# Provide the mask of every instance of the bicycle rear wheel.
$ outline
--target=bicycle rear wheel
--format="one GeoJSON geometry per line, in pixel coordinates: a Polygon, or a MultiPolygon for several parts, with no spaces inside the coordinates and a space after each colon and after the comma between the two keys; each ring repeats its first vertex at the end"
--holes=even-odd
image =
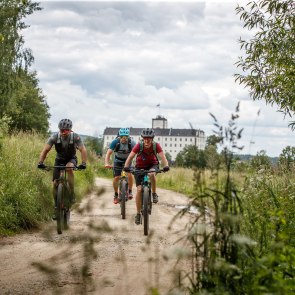
{"type": "Polygon", "coordinates": [[[61,235],[64,227],[64,218],[63,201],[63,194],[64,188],[62,183],[60,183],[57,188],[57,200],[56,213],[57,229],[57,233],[61,235]]]}
{"type": "Polygon", "coordinates": [[[121,200],[120,205],[121,209],[121,213],[122,219],[125,219],[126,217],[126,206],[127,190],[127,181],[123,179],[120,183],[120,188],[121,200]]]}
{"type": "Polygon", "coordinates": [[[143,191],[143,205],[142,203],[143,210],[142,210],[144,225],[144,235],[148,235],[149,227],[149,201],[150,197],[149,192],[149,188],[146,186],[144,186],[143,191]]]}

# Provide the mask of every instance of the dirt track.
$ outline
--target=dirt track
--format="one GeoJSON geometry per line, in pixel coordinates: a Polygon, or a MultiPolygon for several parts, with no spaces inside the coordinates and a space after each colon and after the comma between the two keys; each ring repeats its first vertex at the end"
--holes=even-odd
{"type": "Polygon", "coordinates": [[[179,210],[173,205],[185,205],[187,201],[185,196],[165,190],[158,189],[159,203],[153,206],[153,210],[150,222],[150,234],[148,238],[143,235],[143,225],[134,225],[135,204],[134,200],[128,202],[126,220],[121,220],[120,207],[112,203],[112,185],[110,180],[97,178],[96,183],[98,190],[105,188],[101,194],[93,194],[84,199],[72,213],[70,229],[61,235],[56,234],[55,222],[46,223],[41,230],[0,240],[0,294],[77,294],[128,295],[146,295],[149,287],[158,287],[161,295],[167,294],[170,288],[175,285],[177,271],[178,267],[189,272],[190,262],[183,261],[180,266],[174,266],[176,259],[175,253],[182,253],[185,248],[184,242],[174,243],[186,233],[184,229],[188,216],[174,222],[170,231],[168,228],[171,220],[179,210]]]}

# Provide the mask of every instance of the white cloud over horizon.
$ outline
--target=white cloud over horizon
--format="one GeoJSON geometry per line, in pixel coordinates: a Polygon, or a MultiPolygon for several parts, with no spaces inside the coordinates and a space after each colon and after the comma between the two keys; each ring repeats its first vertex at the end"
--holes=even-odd
{"type": "Polygon", "coordinates": [[[295,144],[291,131],[288,127],[288,120],[284,120],[283,115],[276,111],[276,107],[267,105],[262,101],[252,101],[249,97],[248,90],[234,82],[234,74],[239,71],[234,64],[242,53],[237,40],[242,36],[251,36],[251,32],[244,29],[235,11],[237,4],[245,1],[224,1],[220,2],[212,1],[165,2],[151,1],[116,1],[112,2],[90,1],[41,1],[42,10],[35,13],[25,20],[30,27],[24,31],[25,46],[32,49],[35,60],[33,67],[37,72],[41,88],[46,96],[51,115],[50,121],[51,129],[56,130],[59,119],[67,117],[73,120],[75,131],[82,134],[93,135],[102,134],[105,127],[149,127],[153,119],[158,113],[168,119],[168,127],[177,128],[190,128],[190,123],[196,128],[204,130],[207,136],[213,134],[213,121],[209,113],[213,114],[221,124],[226,124],[240,101],[240,117],[238,121],[239,128],[244,128],[241,144],[245,146],[242,152],[255,154],[261,150],[265,150],[269,156],[278,156],[284,147],[295,144]],[[160,103],[160,108],[155,107],[160,103]]]}

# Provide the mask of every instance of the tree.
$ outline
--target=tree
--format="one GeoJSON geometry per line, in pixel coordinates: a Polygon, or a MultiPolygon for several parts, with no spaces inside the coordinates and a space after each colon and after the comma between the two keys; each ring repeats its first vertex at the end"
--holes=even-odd
{"type": "Polygon", "coordinates": [[[20,32],[28,26],[21,20],[36,11],[41,9],[38,4],[28,0],[18,1],[20,0],[0,0],[0,70],[1,74],[0,79],[0,118],[6,117],[10,118],[9,123],[10,129],[23,131],[34,130],[45,134],[48,130],[49,109],[44,96],[41,90],[38,86],[38,82],[35,72],[30,72],[29,68],[32,64],[34,60],[31,50],[24,47],[24,39],[20,32]]]}
{"type": "Polygon", "coordinates": [[[91,136],[87,136],[84,142],[87,148],[87,150],[92,151],[94,151],[96,154],[97,155],[101,156],[102,155],[103,143],[103,138],[101,137],[91,136]]]}
{"type": "Polygon", "coordinates": [[[295,147],[288,146],[284,148],[279,156],[279,164],[289,169],[294,165],[295,161],[295,147]]]}
{"type": "Polygon", "coordinates": [[[48,120],[50,116],[49,112],[49,108],[46,102],[45,97],[42,93],[41,89],[38,86],[38,81],[36,77],[36,73],[31,73],[21,70],[19,70],[17,82],[17,86],[11,96],[10,101],[10,108],[6,112],[11,119],[10,125],[10,129],[20,131],[36,131],[45,135],[48,131],[49,123],[48,125],[48,120]]]}
{"type": "Polygon", "coordinates": [[[0,0],[0,30],[1,34],[0,51],[0,70],[1,74],[0,81],[0,115],[2,116],[5,112],[10,101],[9,99],[15,88],[16,78],[19,69],[23,68],[26,69],[33,63],[34,58],[30,50],[23,47],[24,41],[23,36],[19,33],[28,26],[21,20],[25,17],[31,14],[36,10],[40,10],[39,4],[30,1],[8,0],[0,0]]]}
{"type": "Polygon", "coordinates": [[[260,169],[265,168],[269,169],[271,167],[271,163],[270,159],[267,155],[265,150],[260,150],[262,151],[257,152],[257,154],[252,158],[250,162],[250,166],[255,169],[260,169]]]}
{"type": "Polygon", "coordinates": [[[213,135],[208,136],[206,140],[206,147],[211,146],[215,146],[217,150],[217,146],[221,139],[217,136],[213,134],[213,135]]]}
{"type": "Polygon", "coordinates": [[[165,152],[165,155],[167,160],[169,164],[170,166],[172,162],[172,157],[170,153],[169,152],[165,152]]]}
{"type": "MultiPolygon", "coordinates": [[[[295,9],[294,0],[257,0],[248,3],[248,12],[244,7],[238,6],[235,11],[240,15],[240,19],[244,22],[244,27],[255,31],[254,37],[247,41],[241,39],[239,40],[241,47],[245,52],[245,57],[240,57],[237,63],[237,67],[241,68],[245,75],[239,74],[235,75],[237,81],[250,89],[250,95],[253,100],[263,100],[272,105],[276,103],[280,111],[286,115],[293,116],[295,112],[295,60],[294,56],[295,52],[295,20],[294,22],[295,9]]],[[[291,122],[290,126],[295,127],[295,122],[291,122]]]]}
{"type": "Polygon", "coordinates": [[[188,145],[179,153],[178,154],[176,158],[176,165],[189,168],[194,167],[201,168],[205,168],[206,164],[205,154],[203,150],[197,149],[199,148],[193,145],[188,145]]]}
{"type": "Polygon", "coordinates": [[[184,164],[183,151],[182,151],[178,153],[175,160],[175,163],[177,167],[184,167],[184,164]]]}

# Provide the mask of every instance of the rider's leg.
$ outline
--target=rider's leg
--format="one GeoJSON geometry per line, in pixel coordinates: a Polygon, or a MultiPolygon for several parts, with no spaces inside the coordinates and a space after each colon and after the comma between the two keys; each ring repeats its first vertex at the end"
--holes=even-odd
{"type": "Polygon", "coordinates": [[[118,193],[118,189],[119,185],[120,176],[115,176],[113,179],[113,184],[114,192],[117,193],[118,193]]]}
{"type": "MultiPolygon", "coordinates": [[[[73,169],[67,169],[68,179],[69,186],[72,193],[74,193],[74,173],[73,169]]],[[[74,163],[70,162],[69,161],[66,165],[66,167],[70,167],[74,168],[75,167],[74,163]]]]}
{"type": "Polygon", "coordinates": [[[151,187],[152,193],[156,193],[156,174],[154,173],[150,173],[149,175],[151,183],[151,187]]]}
{"type": "Polygon", "coordinates": [[[138,187],[137,185],[136,198],[136,204],[137,214],[140,214],[141,208],[141,199],[142,187],[140,184],[138,187]]]}
{"type": "Polygon", "coordinates": [[[130,173],[128,173],[128,198],[130,201],[133,197],[132,189],[133,187],[133,175],[130,173]]]}
{"type": "Polygon", "coordinates": [[[128,189],[132,191],[133,185],[133,177],[132,173],[128,173],[128,189]]]}
{"type": "Polygon", "coordinates": [[[151,187],[152,193],[153,203],[158,203],[158,198],[159,198],[156,192],[156,177],[155,173],[151,173],[150,175],[151,187]]]}
{"type": "MultiPolygon", "coordinates": [[[[56,208],[56,202],[57,186],[58,182],[56,181],[59,179],[60,175],[60,170],[58,168],[54,168],[53,172],[53,176],[52,180],[53,182],[53,193],[54,205],[56,208]]],[[[57,166],[61,165],[60,164],[59,160],[56,157],[54,165],[57,166]]]]}

